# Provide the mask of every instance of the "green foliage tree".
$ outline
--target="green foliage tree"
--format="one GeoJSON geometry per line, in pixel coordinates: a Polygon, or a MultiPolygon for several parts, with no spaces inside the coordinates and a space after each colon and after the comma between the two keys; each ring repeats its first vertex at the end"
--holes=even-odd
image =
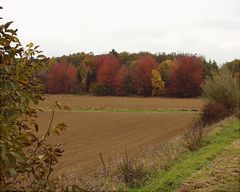
{"type": "Polygon", "coordinates": [[[233,75],[234,76],[237,78],[239,78],[240,76],[240,59],[236,59],[230,62],[225,63],[221,68],[224,69],[222,68],[227,68],[233,75]]]}
{"type": "Polygon", "coordinates": [[[154,69],[152,71],[152,80],[151,78],[152,86],[152,96],[158,96],[162,95],[165,91],[165,85],[164,80],[163,82],[160,74],[158,70],[154,69]]]}
{"type": "Polygon", "coordinates": [[[22,46],[17,36],[17,30],[10,29],[11,21],[0,26],[0,107],[0,171],[0,189],[3,191],[61,191],[76,188],[78,187],[65,188],[55,179],[49,179],[54,167],[58,162],[58,157],[62,155],[63,150],[57,145],[50,145],[45,139],[53,134],[57,134],[66,129],[66,125],[62,123],[54,127],[52,125],[54,114],[56,109],[63,109],[58,103],[53,107],[50,126],[42,130],[43,134],[39,134],[39,126],[36,121],[38,109],[33,105],[44,99],[41,93],[42,84],[36,74],[40,71],[44,69],[47,58],[38,51],[38,46],[34,46],[32,43],[28,44],[26,51],[22,46]]]}
{"type": "Polygon", "coordinates": [[[154,55],[154,56],[158,63],[161,63],[167,60],[171,60],[171,61],[175,59],[173,58],[177,58],[175,57],[182,54],[178,54],[174,52],[172,53],[167,54],[164,52],[159,52],[155,54],[154,55]]]}
{"type": "Polygon", "coordinates": [[[118,54],[118,56],[122,64],[127,66],[129,68],[132,63],[136,61],[137,61],[138,57],[138,55],[136,53],[122,52],[118,54]]]}
{"type": "Polygon", "coordinates": [[[214,72],[219,70],[219,68],[216,62],[217,61],[212,60],[214,61],[211,60],[207,61],[207,60],[203,58],[204,75],[205,79],[207,77],[212,77],[214,72]]]}

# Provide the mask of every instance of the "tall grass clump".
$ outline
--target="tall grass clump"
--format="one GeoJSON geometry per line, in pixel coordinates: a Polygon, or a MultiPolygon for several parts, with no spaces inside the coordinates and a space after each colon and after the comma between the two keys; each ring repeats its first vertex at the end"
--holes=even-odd
{"type": "Polygon", "coordinates": [[[131,188],[134,187],[139,187],[143,184],[141,183],[145,183],[146,177],[148,175],[148,171],[142,162],[137,160],[138,159],[131,159],[129,158],[127,153],[126,153],[124,158],[120,162],[117,167],[116,174],[120,181],[121,181],[127,186],[131,188]]]}
{"type": "Polygon", "coordinates": [[[87,191],[93,191],[97,192],[108,191],[120,191],[122,192],[129,191],[130,187],[132,189],[140,188],[149,183],[153,177],[160,172],[168,170],[171,166],[186,150],[182,145],[182,137],[177,137],[169,141],[162,142],[156,147],[150,146],[143,149],[137,150],[133,158],[133,156],[126,153],[121,157],[117,160],[111,160],[105,161],[101,153],[99,154],[102,167],[97,170],[93,173],[85,176],[83,176],[79,170],[68,170],[63,177],[64,183],[69,183],[74,184],[83,188],[87,191]]]}
{"type": "Polygon", "coordinates": [[[198,123],[201,122],[198,120],[196,121],[194,121],[194,122],[189,128],[183,136],[184,140],[183,146],[187,149],[191,151],[195,151],[199,149],[202,146],[204,134],[204,127],[202,123],[198,123]]]}

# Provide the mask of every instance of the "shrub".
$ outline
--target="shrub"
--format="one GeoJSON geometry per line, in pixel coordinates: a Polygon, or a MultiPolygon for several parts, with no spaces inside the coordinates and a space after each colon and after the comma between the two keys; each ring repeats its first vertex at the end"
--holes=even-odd
{"type": "Polygon", "coordinates": [[[108,88],[104,85],[100,84],[96,85],[94,92],[94,95],[99,96],[104,96],[109,95],[109,91],[110,92],[108,88]]]}
{"type": "Polygon", "coordinates": [[[201,123],[204,125],[211,124],[219,121],[232,114],[233,112],[233,110],[231,109],[227,109],[223,104],[219,103],[212,101],[214,102],[209,102],[204,105],[202,110],[201,117],[201,123]]]}
{"type": "Polygon", "coordinates": [[[213,78],[209,77],[204,81],[206,82],[202,85],[203,93],[204,97],[210,100],[210,101],[214,101],[218,103],[221,103],[225,108],[233,110],[235,108],[239,106],[240,94],[239,84],[239,80],[238,79],[233,77],[232,73],[227,69],[224,68],[218,72],[213,73],[213,78]]]}

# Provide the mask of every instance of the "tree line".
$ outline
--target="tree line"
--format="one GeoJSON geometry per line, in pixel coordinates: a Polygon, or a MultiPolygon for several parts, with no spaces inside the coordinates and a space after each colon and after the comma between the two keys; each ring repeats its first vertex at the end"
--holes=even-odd
{"type": "MultiPolygon", "coordinates": [[[[207,60],[203,57],[195,54],[178,54],[174,53],[168,54],[162,53],[152,54],[147,52],[133,53],[124,52],[118,53],[114,50],[113,50],[107,54],[95,55],[92,53],[86,53],[82,52],[65,56],[51,58],[48,63],[48,69],[43,71],[38,74],[44,85],[44,92],[52,94],[69,94],[90,93],[96,95],[111,95],[128,96],[132,95],[147,96],[163,96],[186,97],[195,97],[201,95],[201,85],[206,78],[212,75],[213,71],[218,71],[219,67],[215,61],[207,60]]],[[[239,60],[235,60],[224,65],[226,65],[236,71],[239,65],[239,60]]]]}

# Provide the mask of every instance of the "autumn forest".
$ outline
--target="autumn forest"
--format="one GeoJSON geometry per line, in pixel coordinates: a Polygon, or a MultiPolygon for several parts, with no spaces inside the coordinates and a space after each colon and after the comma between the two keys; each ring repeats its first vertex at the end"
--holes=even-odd
{"type": "MultiPolygon", "coordinates": [[[[148,96],[163,96],[186,97],[195,97],[201,95],[201,84],[207,76],[211,76],[212,73],[220,68],[215,61],[207,60],[203,57],[195,54],[181,54],[173,53],[169,54],[163,53],[152,54],[147,52],[133,53],[124,52],[118,53],[114,49],[107,54],[97,55],[90,53],[87,54],[83,52],[59,57],[52,58],[49,60],[47,70],[43,71],[38,74],[44,83],[44,92],[52,94],[67,93],[75,94],[88,93],[104,96],[105,95],[112,95],[127,96],[131,95],[148,96]]],[[[239,61],[237,59],[229,64],[237,62],[239,61]]]]}

